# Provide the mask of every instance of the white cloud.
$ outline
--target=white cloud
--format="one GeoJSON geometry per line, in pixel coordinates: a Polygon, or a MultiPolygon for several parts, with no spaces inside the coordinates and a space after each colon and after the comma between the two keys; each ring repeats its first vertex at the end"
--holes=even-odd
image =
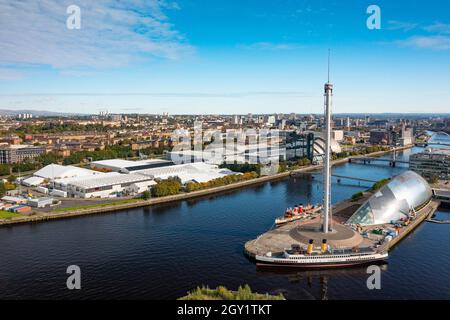
{"type": "Polygon", "coordinates": [[[55,68],[64,70],[88,67],[101,68],[123,66],[135,61],[152,58],[177,59],[181,55],[192,50],[184,38],[169,21],[164,11],[178,9],[178,5],[160,0],[125,0],[121,1],[107,0],[100,1],[82,0],[43,0],[5,1],[1,0],[0,5],[0,64],[31,65],[48,65],[55,68]],[[75,4],[81,8],[81,30],[70,30],[66,28],[67,6],[75,4]]]}
{"type": "Polygon", "coordinates": [[[432,32],[442,34],[450,34],[450,24],[439,23],[435,23],[432,25],[426,26],[424,29],[429,32],[432,32]]]}
{"type": "Polygon", "coordinates": [[[445,50],[450,49],[450,36],[434,35],[430,36],[414,36],[404,40],[397,41],[398,44],[402,46],[415,47],[420,48],[440,50],[445,50]]]}
{"type": "Polygon", "coordinates": [[[417,26],[417,24],[413,23],[398,21],[394,20],[390,20],[389,22],[388,20],[388,25],[387,29],[390,30],[401,30],[406,32],[415,29],[417,26]]]}
{"type": "Polygon", "coordinates": [[[0,80],[5,80],[9,81],[14,80],[19,80],[23,78],[24,78],[24,76],[22,72],[17,71],[13,69],[7,68],[0,68],[0,80]]]}
{"type": "Polygon", "coordinates": [[[297,97],[310,97],[310,93],[295,91],[243,91],[241,92],[136,92],[132,93],[128,92],[100,93],[57,93],[21,94],[0,94],[0,97],[34,97],[38,96],[69,97],[73,97],[77,96],[82,97],[122,97],[120,96],[129,97],[137,96],[148,97],[180,98],[239,98],[263,96],[297,97]]]}
{"type": "Polygon", "coordinates": [[[245,49],[268,50],[290,50],[302,48],[302,46],[296,43],[282,43],[262,42],[256,42],[258,43],[246,44],[242,44],[238,45],[238,48],[245,49]]]}

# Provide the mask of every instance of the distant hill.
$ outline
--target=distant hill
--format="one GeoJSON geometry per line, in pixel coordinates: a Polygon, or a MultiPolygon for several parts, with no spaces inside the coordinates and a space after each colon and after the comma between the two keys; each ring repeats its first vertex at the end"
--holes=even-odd
{"type": "Polygon", "coordinates": [[[16,116],[14,115],[26,113],[31,114],[35,116],[61,116],[65,117],[69,116],[78,115],[75,113],[55,112],[52,111],[40,110],[22,109],[18,110],[0,109],[0,116],[16,116]]]}

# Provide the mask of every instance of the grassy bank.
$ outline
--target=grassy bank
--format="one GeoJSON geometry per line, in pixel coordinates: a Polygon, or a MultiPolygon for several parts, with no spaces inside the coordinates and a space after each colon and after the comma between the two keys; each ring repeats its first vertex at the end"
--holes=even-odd
{"type": "Polygon", "coordinates": [[[194,290],[190,292],[185,296],[178,300],[285,300],[284,296],[281,294],[274,296],[274,295],[254,293],[248,285],[240,286],[237,291],[232,291],[222,286],[220,286],[215,289],[211,289],[207,287],[199,287],[194,290]]]}
{"type": "Polygon", "coordinates": [[[85,205],[73,207],[61,208],[53,210],[53,212],[65,212],[81,210],[97,208],[102,208],[110,206],[120,205],[124,204],[128,204],[142,201],[142,199],[125,199],[127,200],[122,200],[109,202],[99,203],[95,204],[85,205]]]}
{"type": "Polygon", "coordinates": [[[10,219],[14,217],[18,217],[23,216],[19,214],[6,211],[0,211],[0,219],[10,219]]]}

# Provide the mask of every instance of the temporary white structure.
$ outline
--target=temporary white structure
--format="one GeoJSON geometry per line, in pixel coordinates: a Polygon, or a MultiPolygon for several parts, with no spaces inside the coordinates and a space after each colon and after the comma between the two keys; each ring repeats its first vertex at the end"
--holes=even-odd
{"type": "Polygon", "coordinates": [[[234,174],[239,174],[228,169],[223,168],[219,168],[215,165],[208,164],[201,162],[195,162],[197,163],[175,165],[171,166],[144,170],[135,171],[135,174],[139,174],[155,178],[156,179],[166,179],[170,177],[178,177],[183,184],[191,181],[198,182],[207,182],[214,179],[223,177],[227,175],[234,174]]]}
{"type": "Polygon", "coordinates": [[[141,182],[148,182],[153,180],[153,178],[147,176],[135,174],[122,174],[114,172],[110,173],[104,173],[100,176],[81,178],[75,179],[67,182],[67,191],[70,196],[85,198],[98,197],[103,198],[112,196],[119,193],[126,192],[130,185],[141,182]]]}
{"type": "Polygon", "coordinates": [[[39,170],[34,173],[34,176],[39,177],[46,179],[52,179],[71,178],[76,177],[89,176],[93,175],[100,174],[99,172],[83,168],[72,166],[64,166],[56,164],[50,164],[39,170]]]}
{"type": "Polygon", "coordinates": [[[38,186],[43,183],[45,179],[41,177],[34,176],[27,178],[21,181],[23,185],[31,187],[38,186]]]}

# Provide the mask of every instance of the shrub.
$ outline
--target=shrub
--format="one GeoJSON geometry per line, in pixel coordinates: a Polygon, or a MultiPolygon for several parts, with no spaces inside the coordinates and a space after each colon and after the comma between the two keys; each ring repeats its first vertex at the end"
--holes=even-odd
{"type": "Polygon", "coordinates": [[[311,164],[311,162],[308,158],[304,157],[304,158],[299,159],[296,164],[299,166],[306,166],[311,164]]]}
{"type": "Polygon", "coordinates": [[[438,182],[439,180],[438,176],[434,175],[431,176],[427,178],[427,179],[430,184],[434,184],[438,182]]]}
{"type": "Polygon", "coordinates": [[[4,186],[6,190],[6,191],[15,190],[17,186],[16,185],[16,184],[8,182],[7,182],[3,184],[5,185],[4,186]]]}
{"type": "Polygon", "coordinates": [[[194,290],[190,292],[179,300],[285,300],[284,296],[281,294],[277,295],[261,294],[252,292],[250,287],[247,285],[243,286],[240,286],[237,291],[232,291],[222,286],[220,286],[215,289],[211,289],[204,286],[198,287],[194,290]]]}
{"type": "Polygon", "coordinates": [[[351,198],[352,201],[356,201],[362,198],[364,194],[362,193],[364,192],[358,192],[354,194],[353,194],[351,198]]]}
{"type": "Polygon", "coordinates": [[[151,195],[150,191],[147,190],[143,192],[142,197],[143,200],[147,200],[150,199],[151,195]]]}
{"type": "Polygon", "coordinates": [[[250,172],[255,172],[259,175],[260,175],[261,169],[261,165],[259,164],[250,164],[246,163],[240,164],[235,163],[233,164],[224,163],[219,166],[221,168],[226,168],[232,171],[237,172],[245,173],[250,172]]]}
{"type": "Polygon", "coordinates": [[[373,192],[377,191],[382,188],[385,184],[386,184],[391,180],[388,178],[384,179],[383,179],[375,183],[374,184],[369,190],[369,191],[373,192]]]}
{"type": "Polygon", "coordinates": [[[181,189],[181,182],[179,178],[170,178],[168,179],[159,181],[156,185],[152,187],[151,194],[151,196],[156,197],[161,197],[170,195],[174,195],[179,193],[181,189]]]}
{"type": "Polygon", "coordinates": [[[284,163],[280,163],[279,167],[278,168],[278,173],[282,173],[287,171],[287,165],[284,163]]]}
{"type": "Polygon", "coordinates": [[[4,182],[2,181],[0,181],[0,197],[4,196],[6,192],[6,188],[4,182]]]}
{"type": "Polygon", "coordinates": [[[187,192],[193,192],[191,191],[201,190],[209,188],[222,186],[231,184],[237,182],[253,179],[258,177],[258,174],[255,172],[247,172],[243,174],[239,174],[229,175],[219,178],[214,179],[207,182],[199,183],[195,182],[191,182],[187,183],[185,188],[187,192]]]}

